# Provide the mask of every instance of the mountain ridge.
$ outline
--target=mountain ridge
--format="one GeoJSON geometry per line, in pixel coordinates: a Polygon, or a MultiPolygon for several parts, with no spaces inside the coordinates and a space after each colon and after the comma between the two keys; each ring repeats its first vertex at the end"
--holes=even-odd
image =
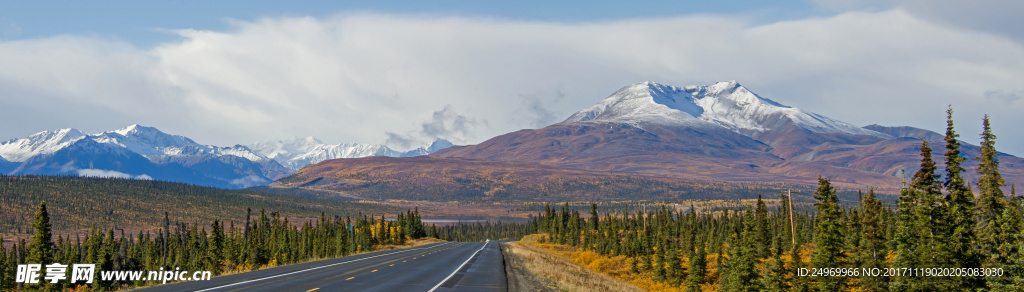
{"type": "Polygon", "coordinates": [[[318,163],[325,160],[343,158],[355,158],[373,156],[404,157],[410,157],[430,154],[438,150],[454,146],[451,142],[439,138],[428,144],[418,148],[407,151],[398,151],[379,144],[366,144],[352,143],[330,144],[325,143],[314,137],[294,137],[286,139],[253,143],[250,147],[255,153],[274,160],[287,167],[296,171],[307,165],[318,163]]]}
{"type": "MultiPolygon", "coordinates": [[[[19,175],[64,175],[97,176],[162,180],[225,188],[242,188],[269,184],[273,181],[291,174],[296,170],[307,164],[337,157],[326,156],[303,164],[293,164],[291,169],[273,159],[265,156],[247,146],[239,144],[227,147],[200,144],[185,136],[165,133],[156,128],[133,124],[123,128],[92,134],[88,134],[72,128],[42,131],[24,138],[11,139],[0,144],[0,174],[19,175]]],[[[349,157],[359,157],[371,155],[405,155],[410,156],[425,155],[442,148],[452,146],[450,142],[440,139],[429,145],[404,152],[390,150],[368,153],[356,153],[349,157]]],[[[299,153],[294,155],[307,157],[317,153],[299,153]]]]}

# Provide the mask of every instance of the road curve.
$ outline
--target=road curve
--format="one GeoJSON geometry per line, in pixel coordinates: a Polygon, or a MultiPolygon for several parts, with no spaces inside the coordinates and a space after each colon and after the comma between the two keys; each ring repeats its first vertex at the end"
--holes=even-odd
{"type": "Polygon", "coordinates": [[[426,245],[418,247],[376,252],[321,261],[285,266],[245,273],[217,277],[210,280],[178,283],[145,288],[136,290],[149,292],[176,291],[301,291],[314,292],[343,291],[508,291],[502,256],[498,242],[449,242],[426,245]]]}

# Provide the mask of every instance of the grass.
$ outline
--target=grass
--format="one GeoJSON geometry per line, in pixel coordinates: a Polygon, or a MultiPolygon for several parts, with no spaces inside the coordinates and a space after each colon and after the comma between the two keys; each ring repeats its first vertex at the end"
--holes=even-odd
{"type": "Polygon", "coordinates": [[[546,244],[540,243],[546,235],[529,235],[517,242],[508,242],[508,251],[515,256],[522,259],[527,270],[555,285],[553,288],[564,291],[644,291],[644,290],[624,281],[602,273],[581,266],[571,259],[543,248],[546,244]]]}

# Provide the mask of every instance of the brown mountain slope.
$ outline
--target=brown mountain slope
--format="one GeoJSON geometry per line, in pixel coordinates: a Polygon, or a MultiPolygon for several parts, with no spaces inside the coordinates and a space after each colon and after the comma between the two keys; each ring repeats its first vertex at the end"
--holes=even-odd
{"type": "Polygon", "coordinates": [[[277,182],[283,186],[325,189],[353,194],[364,198],[378,200],[395,199],[445,201],[541,201],[654,200],[751,198],[761,194],[774,194],[794,186],[776,182],[728,183],[719,181],[697,180],[619,174],[558,167],[527,162],[497,162],[421,156],[408,158],[374,157],[329,160],[306,167],[294,174],[277,182]]]}
{"type": "MultiPolygon", "coordinates": [[[[519,131],[499,136],[476,145],[445,149],[430,155],[445,158],[465,158],[474,160],[532,162],[559,167],[592,171],[687,179],[748,182],[773,181],[800,184],[814,184],[819,174],[852,188],[865,188],[869,186],[893,188],[899,185],[899,178],[889,175],[842,166],[844,158],[859,155],[857,149],[826,142],[813,148],[801,149],[800,153],[825,152],[829,155],[818,154],[817,159],[803,161],[798,159],[786,160],[772,154],[774,148],[742,135],[727,131],[685,128],[674,128],[656,125],[645,125],[641,128],[619,123],[561,123],[540,129],[519,131]]],[[[856,144],[860,148],[873,148],[856,144]]]]}

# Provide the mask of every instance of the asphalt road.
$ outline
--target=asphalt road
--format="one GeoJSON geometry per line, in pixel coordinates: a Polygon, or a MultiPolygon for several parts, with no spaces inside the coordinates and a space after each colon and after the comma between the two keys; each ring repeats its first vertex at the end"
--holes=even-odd
{"type": "Polygon", "coordinates": [[[184,282],[141,289],[136,291],[299,291],[313,292],[340,291],[508,291],[502,256],[498,242],[487,243],[479,242],[454,242],[433,244],[412,248],[376,252],[308,263],[286,266],[246,273],[217,277],[207,281],[184,282]]]}

